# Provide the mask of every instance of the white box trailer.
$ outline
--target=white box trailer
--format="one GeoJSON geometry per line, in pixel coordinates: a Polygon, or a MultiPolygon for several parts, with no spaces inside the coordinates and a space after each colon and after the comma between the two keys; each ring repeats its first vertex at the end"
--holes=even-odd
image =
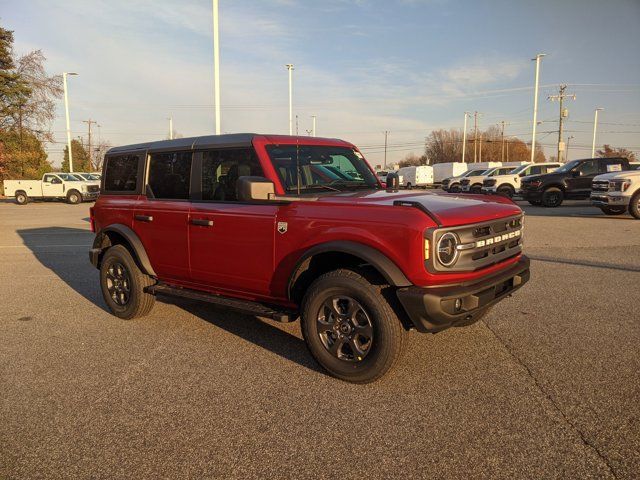
{"type": "Polygon", "coordinates": [[[502,164],[502,166],[506,167],[510,166],[514,167],[514,168],[522,165],[526,165],[530,163],[531,162],[525,161],[515,161],[513,162],[501,162],[502,164]]]}
{"type": "Polygon", "coordinates": [[[484,169],[486,170],[490,168],[498,167],[502,166],[502,162],[478,162],[474,163],[468,163],[468,170],[473,170],[484,169]]]}
{"type": "Polygon", "coordinates": [[[438,163],[433,165],[433,179],[434,183],[439,184],[446,178],[452,177],[456,177],[466,172],[469,164],[461,162],[448,162],[444,163],[438,163]]]}
{"type": "Polygon", "coordinates": [[[434,182],[433,167],[425,165],[420,166],[412,166],[400,168],[397,172],[399,179],[399,183],[401,187],[409,188],[416,187],[425,187],[433,185],[434,182]]]}

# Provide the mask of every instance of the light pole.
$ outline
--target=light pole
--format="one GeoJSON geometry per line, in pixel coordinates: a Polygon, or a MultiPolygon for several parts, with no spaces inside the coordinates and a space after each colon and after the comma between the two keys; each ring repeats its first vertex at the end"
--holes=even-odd
{"type": "Polygon", "coordinates": [[[463,135],[462,156],[462,160],[463,164],[465,162],[466,146],[466,140],[467,124],[467,120],[470,113],[465,111],[464,114],[464,122],[463,135]]]}
{"type": "Polygon", "coordinates": [[[169,123],[169,139],[172,140],[173,140],[173,122],[172,117],[168,117],[169,123]]]}
{"type": "Polygon", "coordinates": [[[213,32],[214,54],[214,93],[215,115],[215,129],[216,135],[220,135],[221,129],[220,106],[220,88],[219,65],[219,27],[218,0],[212,0],[213,4],[213,32]]]}
{"type": "Polygon", "coordinates": [[[289,135],[293,135],[293,119],[292,98],[292,84],[293,80],[292,76],[292,72],[294,68],[294,64],[287,64],[285,65],[288,70],[288,74],[289,96],[289,135]]]}
{"type": "Polygon", "coordinates": [[[599,110],[600,111],[604,109],[601,107],[597,107],[595,110],[594,115],[593,136],[591,157],[593,158],[595,157],[596,135],[597,130],[598,114],[599,110]]]}
{"type": "Polygon", "coordinates": [[[312,115],[312,136],[315,137],[316,135],[316,115],[312,115]]]}
{"type": "Polygon", "coordinates": [[[72,152],[71,139],[70,120],[68,99],[67,76],[75,76],[79,74],[72,72],[63,72],[63,80],[64,98],[65,104],[66,124],[67,140],[69,163],[69,171],[73,173],[73,163],[72,152]]]}
{"type": "Polygon", "coordinates": [[[534,163],[535,151],[536,132],[537,122],[538,97],[539,79],[540,59],[547,54],[542,53],[538,53],[532,61],[536,61],[535,77],[534,98],[533,121],[532,133],[531,150],[531,163],[534,163]]]}

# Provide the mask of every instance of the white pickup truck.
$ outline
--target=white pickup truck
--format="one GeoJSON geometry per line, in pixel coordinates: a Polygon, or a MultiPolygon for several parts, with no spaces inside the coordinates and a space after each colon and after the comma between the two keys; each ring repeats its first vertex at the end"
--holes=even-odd
{"type": "Polygon", "coordinates": [[[483,180],[482,193],[489,194],[499,194],[510,198],[519,193],[520,190],[521,178],[530,175],[537,175],[551,172],[560,167],[561,163],[544,163],[528,164],[526,163],[517,167],[513,170],[503,175],[494,175],[483,180]]]}
{"type": "Polygon", "coordinates": [[[71,204],[76,204],[88,200],[95,200],[99,196],[100,186],[94,182],[83,181],[71,173],[44,173],[42,180],[4,180],[5,197],[15,197],[17,203],[23,205],[27,203],[32,199],[64,199],[71,204]]]}
{"type": "Polygon", "coordinates": [[[619,215],[624,213],[628,210],[631,215],[637,219],[640,219],[640,170],[630,170],[626,171],[613,172],[596,176],[592,181],[591,204],[598,207],[607,215],[619,215]]]}

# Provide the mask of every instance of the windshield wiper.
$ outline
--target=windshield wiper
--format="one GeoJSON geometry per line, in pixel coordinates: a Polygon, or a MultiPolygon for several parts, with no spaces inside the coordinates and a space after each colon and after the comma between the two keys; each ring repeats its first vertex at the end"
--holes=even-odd
{"type": "MultiPolygon", "coordinates": [[[[300,187],[300,191],[310,190],[318,188],[321,188],[332,191],[340,192],[343,191],[339,189],[326,184],[315,184],[311,185],[308,185],[300,187]]],[[[294,187],[292,188],[288,188],[287,191],[291,191],[293,192],[298,191],[298,187],[294,187]]]]}

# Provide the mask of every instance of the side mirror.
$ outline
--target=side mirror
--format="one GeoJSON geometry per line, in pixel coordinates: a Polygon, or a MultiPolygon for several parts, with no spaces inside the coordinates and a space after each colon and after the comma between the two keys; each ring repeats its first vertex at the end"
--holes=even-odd
{"type": "Polygon", "coordinates": [[[523,172],[524,173],[520,173],[519,176],[519,177],[523,177],[527,175],[523,172]]]}
{"type": "Polygon", "coordinates": [[[275,186],[273,182],[263,177],[251,176],[240,176],[236,183],[236,187],[237,199],[240,201],[265,201],[272,200],[275,195],[275,186]]]}
{"type": "Polygon", "coordinates": [[[397,173],[389,173],[386,178],[386,187],[387,191],[394,191],[398,190],[399,186],[399,177],[397,173]]]}
{"type": "Polygon", "coordinates": [[[582,176],[582,172],[579,170],[576,170],[572,171],[572,176],[574,177],[578,177],[582,176]]]}

